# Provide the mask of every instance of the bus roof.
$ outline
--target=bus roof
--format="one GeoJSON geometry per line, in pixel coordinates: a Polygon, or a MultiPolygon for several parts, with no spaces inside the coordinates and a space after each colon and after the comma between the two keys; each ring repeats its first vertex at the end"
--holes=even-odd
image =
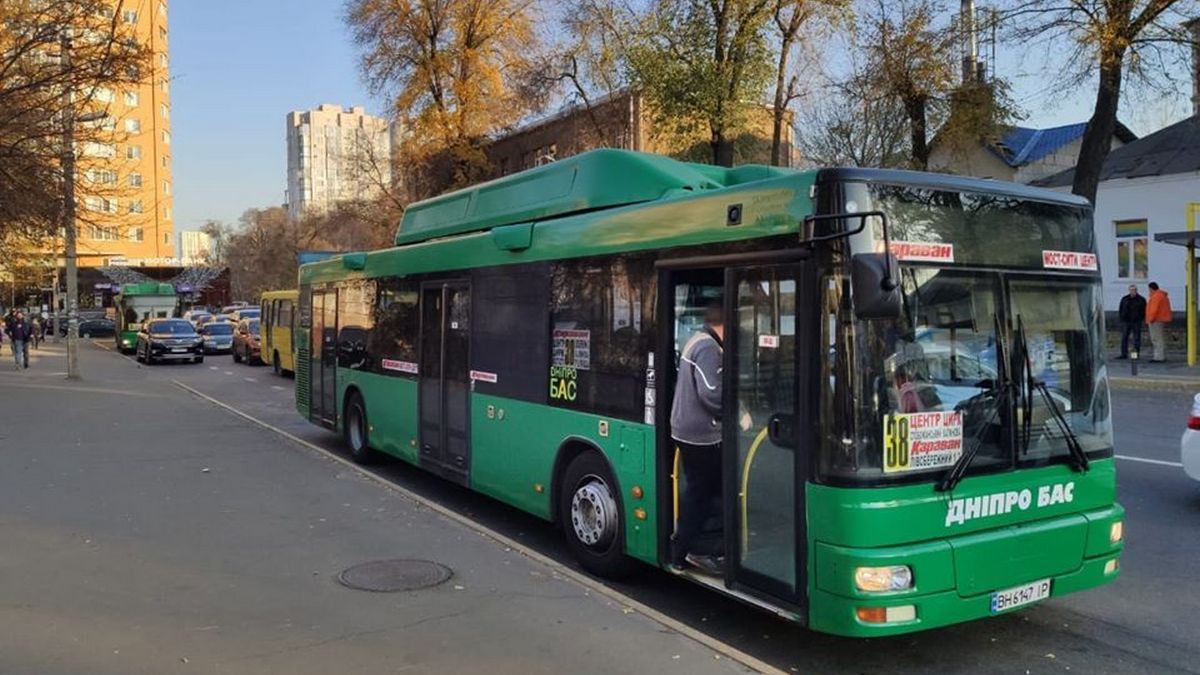
{"type": "Polygon", "coordinates": [[[299,298],[299,293],[297,289],[288,289],[284,290],[264,291],[261,295],[262,300],[290,299],[295,300],[299,298]]]}
{"type": "Polygon", "coordinates": [[[169,283],[155,282],[141,282],[137,283],[125,284],[120,287],[120,295],[124,296],[167,295],[174,296],[176,293],[174,286],[169,283]]]}
{"type": "Polygon", "coordinates": [[[1012,182],[928,172],[892,169],[864,168],[828,168],[819,170],[817,180],[819,184],[848,181],[861,181],[885,184],[895,184],[958,192],[973,192],[1004,195],[1026,200],[1055,203],[1090,208],[1090,202],[1084,198],[1070,193],[1012,182]]]}
{"type": "Polygon", "coordinates": [[[598,149],[413,204],[406,210],[395,237],[395,244],[401,245],[571,214],[657,200],[673,193],[715,190],[784,174],[793,170],[757,165],[730,168],[683,162],[660,155],[612,149],[598,149]]]}

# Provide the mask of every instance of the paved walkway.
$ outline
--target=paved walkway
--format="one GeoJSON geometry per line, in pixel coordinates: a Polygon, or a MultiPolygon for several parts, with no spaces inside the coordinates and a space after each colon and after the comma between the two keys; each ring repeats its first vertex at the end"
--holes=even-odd
{"type": "Polygon", "coordinates": [[[1200,366],[1188,367],[1186,360],[1186,354],[1181,352],[1168,351],[1166,363],[1153,363],[1148,360],[1149,350],[1143,351],[1140,358],[1136,363],[1137,375],[1133,374],[1134,362],[1118,359],[1118,352],[1114,350],[1108,354],[1108,369],[1110,380],[1115,387],[1152,389],[1174,391],[1189,391],[1200,393],[1200,366]]]}
{"type": "Polygon", "coordinates": [[[347,469],[173,387],[155,372],[93,348],[82,349],[84,381],[66,383],[63,347],[50,344],[34,354],[31,370],[18,372],[0,360],[0,596],[0,672],[23,673],[480,673],[745,673],[744,668],[704,646],[464,526],[421,507],[347,469]],[[395,594],[352,591],[336,583],[336,574],[354,564],[389,558],[433,559],[454,569],[453,579],[432,589],[395,594]]]}

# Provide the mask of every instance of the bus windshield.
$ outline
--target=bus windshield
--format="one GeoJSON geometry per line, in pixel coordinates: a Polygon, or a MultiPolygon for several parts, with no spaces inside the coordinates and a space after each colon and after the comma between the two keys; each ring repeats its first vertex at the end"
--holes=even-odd
{"type": "Polygon", "coordinates": [[[175,298],[171,296],[134,296],[123,299],[125,324],[136,330],[138,325],[150,319],[161,318],[170,318],[175,310],[175,298]]]}
{"type": "MultiPolygon", "coordinates": [[[[977,444],[968,474],[1068,461],[1072,435],[1087,453],[1111,452],[1112,434],[1105,372],[1101,357],[1103,335],[1099,280],[1089,275],[1048,273],[1041,270],[979,269],[985,251],[958,245],[974,236],[955,237],[948,218],[938,218],[941,241],[955,244],[955,263],[961,253],[974,261],[970,268],[917,262],[900,264],[902,315],[895,320],[859,320],[852,317],[845,278],[834,272],[826,279],[827,308],[831,315],[825,330],[830,348],[823,405],[831,420],[821,464],[827,478],[859,481],[936,480],[977,444]]],[[[1088,252],[1082,245],[1091,235],[1077,235],[1062,224],[1081,220],[1064,208],[1055,225],[1040,230],[1059,238],[1058,246],[1088,252]]],[[[1023,257],[1008,250],[1004,255],[1008,265],[1031,266],[1032,248],[1023,257]]],[[[913,232],[913,223],[900,214],[895,231],[913,232]]],[[[968,217],[962,230],[974,230],[968,217]]]]}

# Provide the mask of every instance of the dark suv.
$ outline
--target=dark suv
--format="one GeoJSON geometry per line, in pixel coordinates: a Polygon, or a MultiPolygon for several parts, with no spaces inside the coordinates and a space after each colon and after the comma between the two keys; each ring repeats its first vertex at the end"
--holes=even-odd
{"type": "Polygon", "coordinates": [[[149,365],[161,360],[181,360],[202,363],[204,359],[204,343],[189,321],[181,319],[157,319],[146,322],[138,332],[135,350],[137,360],[149,365]]]}

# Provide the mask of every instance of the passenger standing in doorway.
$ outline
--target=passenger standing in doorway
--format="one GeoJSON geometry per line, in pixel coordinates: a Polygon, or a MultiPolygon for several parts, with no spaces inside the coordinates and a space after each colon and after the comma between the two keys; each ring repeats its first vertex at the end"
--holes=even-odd
{"type": "Polygon", "coordinates": [[[1172,312],[1168,295],[1165,291],[1161,290],[1156,282],[1151,282],[1148,286],[1150,290],[1146,311],[1145,320],[1148,325],[1153,348],[1153,357],[1150,361],[1160,363],[1165,360],[1165,329],[1172,319],[1172,312]]]}
{"type": "Polygon", "coordinates": [[[1142,326],[1146,319],[1146,312],[1147,306],[1146,299],[1139,294],[1136,285],[1130,285],[1128,294],[1122,298],[1119,304],[1118,317],[1122,327],[1122,333],[1119,359],[1127,359],[1129,355],[1129,342],[1132,335],[1134,353],[1140,352],[1142,326]]]}
{"type": "MultiPolygon", "coordinates": [[[[724,514],[720,507],[722,492],[722,377],[724,322],[721,301],[714,301],[705,310],[705,326],[690,338],[681,353],[671,414],[671,435],[679,451],[685,485],[681,498],[677,524],[672,543],[671,564],[678,570],[690,565],[706,573],[717,575],[723,574],[723,536],[705,546],[698,540],[707,521],[714,516],[721,523],[724,514]]],[[[745,428],[749,426],[748,416],[744,416],[745,428]]]]}

